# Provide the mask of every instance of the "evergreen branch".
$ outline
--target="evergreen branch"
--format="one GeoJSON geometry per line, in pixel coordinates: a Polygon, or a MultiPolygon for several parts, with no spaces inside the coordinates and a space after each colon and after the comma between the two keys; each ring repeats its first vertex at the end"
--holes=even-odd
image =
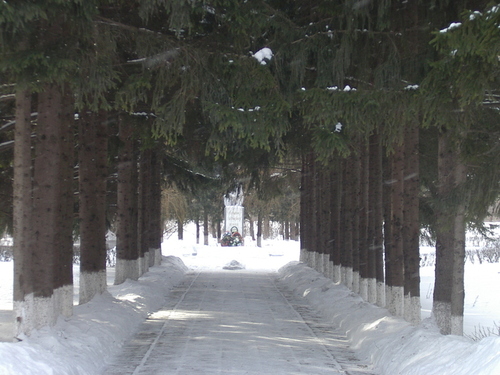
{"type": "MultiPolygon", "coordinates": [[[[10,121],[0,127],[0,132],[11,130],[13,128],[14,128],[16,121],[10,121]]],[[[38,114],[38,112],[33,112],[32,114],[31,112],[31,117],[36,117],[38,114]]]]}
{"type": "Polygon", "coordinates": [[[162,63],[169,62],[179,55],[179,48],[175,48],[152,56],[131,60],[127,61],[128,64],[135,64],[139,63],[144,65],[147,68],[152,68],[162,63]]]}
{"type": "Polygon", "coordinates": [[[109,19],[104,17],[99,16],[95,18],[98,20],[96,22],[101,24],[118,27],[119,28],[135,32],[139,32],[151,34],[158,34],[170,38],[170,36],[157,31],[150,30],[143,27],[137,27],[129,25],[109,19]]]}
{"type": "Polygon", "coordinates": [[[7,94],[5,95],[0,95],[0,102],[10,101],[11,100],[15,100],[15,94],[7,94]]]}
{"type": "Polygon", "coordinates": [[[353,30],[332,30],[316,32],[312,35],[306,35],[305,37],[295,40],[291,44],[299,43],[303,41],[308,40],[317,36],[331,36],[335,34],[350,34],[355,33],[371,35],[395,36],[401,36],[401,32],[395,31],[376,31],[364,29],[363,30],[359,29],[355,29],[353,30]]]}
{"type": "Polygon", "coordinates": [[[9,150],[13,149],[14,145],[14,140],[9,140],[11,141],[5,141],[7,142],[0,143],[0,153],[2,153],[8,150],[9,150]]]}

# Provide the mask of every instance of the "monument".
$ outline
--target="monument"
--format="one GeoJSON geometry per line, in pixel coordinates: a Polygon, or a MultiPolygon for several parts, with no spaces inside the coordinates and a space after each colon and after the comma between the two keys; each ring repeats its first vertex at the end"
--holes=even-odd
{"type": "Polygon", "coordinates": [[[225,209],[224,212],[224,234],[221,240],[221,246],[243,246],[243,239],[244,211],[243,202],[244,198],[242,186],[240,184],[235,191],[228,193],[224,198],[225,209]]]}

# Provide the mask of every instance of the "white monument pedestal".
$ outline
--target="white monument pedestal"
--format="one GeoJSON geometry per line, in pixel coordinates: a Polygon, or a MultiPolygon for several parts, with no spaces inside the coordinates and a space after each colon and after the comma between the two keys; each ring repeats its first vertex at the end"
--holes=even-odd
{"type": "Polygon", "coordinates": [[[225,211],[224,232],[233,232],[233,227],[236,227],[236,231],[240,233],[244,237],[243,229],[244,231],[244,206],[225,206],[225,211]]]}
{"type": "Polygon", "coordinates": [[[221,246],[243,246],[244,226],[244,211],[243,202],[244,198],[242,184],[240,184],[234,191],[227,194],[224,198],[225,209],[224,234],[221,240],[221,246]]]}

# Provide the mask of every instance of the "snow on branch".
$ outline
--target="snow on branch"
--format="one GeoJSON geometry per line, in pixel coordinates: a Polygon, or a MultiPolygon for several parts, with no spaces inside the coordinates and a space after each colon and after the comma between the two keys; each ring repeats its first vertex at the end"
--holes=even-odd
{"type": "Polygon", "coordinates": [[[270,61],[272,59],[273,55],[273,53],[271,49],[267,47],[263,48],[251,56],[257,59],[261,65],[266,65],[268,61],[270,61]]]}

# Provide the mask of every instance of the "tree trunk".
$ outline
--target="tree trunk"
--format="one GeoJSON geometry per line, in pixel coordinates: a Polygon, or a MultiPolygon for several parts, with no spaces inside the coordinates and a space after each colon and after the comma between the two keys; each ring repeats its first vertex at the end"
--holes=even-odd
{"type": "Polygon", "coordinates": [[[258,214],[257,223],[257,247],[262,247],[262,214],[259,210],[258,214]]]}
{"type": "Polygon", "coordinates": [[[178,240],[183,240],[184,226],[183,221],[180,219],[177,220],[178,234],[178,240]]]}
{"type": "Polygon", "coordinates": [[[438,190],[440,205],[437,214],[437,228],[435,280],[433,303],[433,315],[442,334],[448,334],[463,335],[464,284],[465,240],[465,199],[459,195],[459,189],[466,179],[466,170],[460,159],[460,154],[452,142],[447,132],[440,134],[439,139],[438,172],[438,190]]]}
{"type": "Polygon", "coordinates": [[[138,207],[137,184],[138,176],[134,142],[133,128],[129,121],[124,114],[119,117],[119,137],[122,144],[118,159],[117,196],[117,236],[116,253],[117,259],[114,285],[122,284],[127,278],[134,280],[139,279],[139,260],[138,239],[137,235],[138,229],[138,207]]]}
{"type": "Polygon", "coordinates": [[[385,306],[385,287],[383,255],[384,248],[383,244],[383,192],[382,157],[382,149],[379,134],[375,133],[370,137],[369,178],[369,230],[368,235],[369,245],[368,260],[369,266],[368,273],[369,277],[368,298],[369,302],[374,303],[381,307],[385,306]]]}
{"type": "Polygon", "coordinates": [[[196,232],[196,244],[199,244],[200,242],[200,222],[198,218],[195,220],[196,232]]]}
{"type": "Polygon", "coordinates": [[[351,156],[345,160],[345,165],[343,170],[342,199],[342,249],[341,255],[342,273],[341,277],[343,284],[352,290],[353,280],[352,271],[353,273],[353,253],[352,248],[353,242],[352,238],[353,238],[352,228],[353,224],[353,190],[354,190],[352,173],[354,168],[353,157],[351,156]]]}
{"type": "Polygon", "coordinates": [[[161,207],[161,161],[158,154],[159,152],[156,147],[153,151],[151,159],[151,168],[152,172],[151,177],[151,195],[152,201],[150,219],[150,234],[149,243],[150,261],[149,263],[150,267],[161,264],[161,247],[163,235],[163,227],[161,207]]]}
{"type": "Polygon", "coordinates": [[[335,232],[333,224],[333,220],[332,207],[333,209],[332,201],[334,197],[332,193],[334,183],[332,179],[333,172],[334,166],[330,166],[325,172],[325,177],[324,175],[325,182],[324,197],[325,201],[322,203],[325,207],[326,212],[325,213],[325,239],[324,260],[325,276],[333,280],[333,263],[332,259],[333,249],[335,238],[335,232]]]}
{"type": "Polygon", "coordinates": [[[96,295],[101,294],[107,290],[106,268],[106,191],[108,171],[107,166],[107,119],[105,113],[94,113],[83,111],[80,116],[79,123],[79,204],[80,232],[80,270],[79,303],[83,304],[91,300],[96,295]]]}
{"type": "Polygon", "coordinates": [[[69,316],[72,312],[73,288],[72,265],[73,256],[72,241],[73,203],[73,144],[72,119],[68,102],[71,98],[66,87],[64,96],[61,87],[47,83],[38,98],[38,114],[37,137],[33,184],[33,220],[32,224],[35,235],[32,245],[33,265],[34,304],[36,305],[32,323],[28,324],[33,328],[54,324],[59,314],[69,316]]]}
{"type": "Polygon", "coordinates": [[[359,208],[358,212],[359,216],[359,264],[360,280],[359,295],[366,301],[368,301],[369,268],[368,253],[368,248],[369,246],[367,237],[368,235],[368,196],[369,180],[368,176],[369,166],[369,161],[368,144],[365,140],[361,146],[360,181],[360,193],[359,208]]]}
{"type": "Polygon", "coordinates": [[[150,149],[140,151],[139,174],[138,199],[138,234],[139,256],[139,273],[141,275],[147,272],[149,267],[150,247],[151,216],[152,208],[152,180],[151,176],[152,172],[151,168],[152,150],[150,149]]]}
{"type": "Polygon", "coordinates": [[[421,320],[420,285],[420,276],[419,272],[420,266],[419,242],[420,238],[419,205],[419,190],[420,186],[419,173],[419,126],[417,123],[408,125],[405,132],[405,158],[404,209],[403,213],[404,217],[403,233],[404,255],[404,273],[405,277],[404,290],[405,297],[404,310],[404,316],[407,321],[413,324],[418,324],[421,320]]]}
{"type": "Polygon", "coordinates": [[[301,207],[300,217],[301,227],[301,240],[300,261],[311,266],[311,254],[313,251],[314,227],[313,211],[314,209],[314,198],[313,187],[314,173],[312,165],[313,155],[309,153],[303,157],[302,163],[301,184],[301,199],[300,203],[301,207]]]}
{"type": "Polygon", "coordinates": [[[357,149],[356,152],[353,156],[352,185],[352,208],[351,212],[352,220],[352,255],[353,279],[352,290],[359,295],[360,289],[360,214],[361,192],[360,182],[361,170],[361,152],[357,149]]]}
{"type": "Polygon", "coordinates": [[[262,238],[265,240],[270,239],[272,235],[271,224],[269,216],[267,214],[263,214],[262,219],[262,238]]]}
{"type": "Polygon", "coordinates": [[[255,238],[254,221],[252,215],[249,215],[249,234],[251,237],[253,242],[254,240],[255,242],[255,238]]]}
{"type": "Polygon", "coordinates": [[[404,310],[404,268],[403,245],[403,235],[402,231],[403,221],[403,213],[404,165],[404,145],[396,145],[394,153],[390,157],[392,160],[392,171],[390,183],[391,187],[390,191],[392,232],[391,233],[391,250],[386,261],[386,269],[390,269],[390,273],[391,277],[387,281],[386,306],[391,313],[396,316],[403,316],[404,310]]]}
{"type": "Polygon", "coordinates": [[[342,219],[341,215],[342,199],[342,167],[343,163],[339,160],[338,160],[331,176],[332,182],[332,188],[331,192],[332,196],[331,200],[332,230],[333,243],[332,250],[331,260],[333,264],[333,269],[332,280],[336,283],[341,283],[341,256],[342,248],[341,235],[342,225],[341,227],[342,219]]]}
{"type": "Polygon", "coordinates": [[[31,228],[32,190],[32,176],[31,167],[32,163],[31,140],[31,91],[18,89],[16,93],[16,118],[14,152],[13,210],[14,242],[14,285],[13,290],[15,326],[15,336],[22,334],[29,334],[33,327],[31,325],[34,312],[33,296],[34,288],[33,282],[32,255],[30,251],[33,232],[31,228]]]}
{"type": "Polygon", "coordinates": [[[204,245],[207,246],[209,245],[209,221],[208,208],[205,208],[204,211],[204,245]]]}

